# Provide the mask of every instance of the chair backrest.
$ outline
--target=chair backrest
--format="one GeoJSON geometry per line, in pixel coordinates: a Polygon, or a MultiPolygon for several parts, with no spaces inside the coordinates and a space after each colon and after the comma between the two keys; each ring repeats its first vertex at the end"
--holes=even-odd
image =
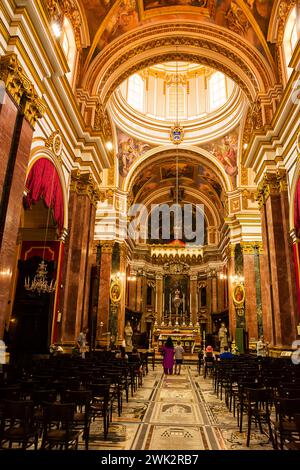
{"type": "Polygon", "coordinates": [[[75,409],[75,403],[45,403],[44,411],[43,416],[44,414],[44,421],[45,425],[50,425],[53,423],[60,423],[63,425],[68,426],[70,422],[72,422],[74,417],[75,409]]]}
{"type": "Polygon", "coordinates": [[[276,407],[277,411],[281,417],[285,416],[290,418],[294,418],[296,414],[300,414],[300,399],[280,398],[276,400],[276,407]]]}
{"type": "Polygon", "coordinates": [[[57,395],[57,394],[56,390],[48,389],[50,390],[33,390],[32,393],[31,397],[33,401],[36,405],[40,405],[46,402],[52,403],[56,401],[57,395]]]}
{"type": "Polygon", "coordinates": [[[62,403],[75,403],[76,406],[89,406],[90,403],[92,398],[92,391],[88,390],[79,390],[81,391],[75,390],[77,391],[71,390],[67,390],[62,393],[62,400],[61,398],[62,403]]]}
{"type": "Polygon", "coordinates": [[[26,400],[22,401],[4,400],[3,402],[4,406],[2,411],[4,419],[2,421],[4,427],[5,420],[17,420],[25,433],[30,429],[31,429],[33,424],[34,410],[34,402],[26,400]]]}

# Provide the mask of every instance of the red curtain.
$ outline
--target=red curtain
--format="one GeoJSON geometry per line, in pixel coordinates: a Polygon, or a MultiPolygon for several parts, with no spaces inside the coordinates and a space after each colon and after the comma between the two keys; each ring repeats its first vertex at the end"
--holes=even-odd
{"type": "Polygon", "coordinates": [[[63,228],[64,220],[64,212],[63,195],[60,180],[55,167],[50,160],[41,157],[33,166],[28,176],[26,184],[28,191],[26,198],[26,207],[30,208],[32,204],[36,203],[41,199],[43,199],[47,207],[51,207],[53,211],[53,216],[60,232],[63,228]]]}

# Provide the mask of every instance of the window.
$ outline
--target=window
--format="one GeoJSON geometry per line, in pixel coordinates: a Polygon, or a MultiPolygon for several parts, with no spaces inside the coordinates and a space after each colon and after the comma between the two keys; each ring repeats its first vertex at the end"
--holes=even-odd
{"type": "Polygon", "coordinates": [[[128,95],[127,100],[130,106],[141,112],[145,111],[144,110],[144,81],[140,76],[139,74],[135,74],[128,78],[128,95]]]}
{"type": "Polygon", "coordinates": [[[226,79],[224,75],[220,72],[215,72],[210,78],[209,83],[210,105],[210,110],[212,111],[225,104],[227,98],[226,83],[226,79]]]}
{"type": "Polygon", "coordinates": [[[185,118],[185,87],[181,86],[182,85],[177,86],[176,84],[169,86],[168,92],[169,100],[168,112],[169,118],[170,118],[177,119],[175,118],[181,119],[185,118]]]}
{"type": "Polygon", "coordinates": [[[76,59],[77,50],[76,46],[76,42],[74,33],[73,28],[69,19],[65,17],[62,30],[61,43],[70,71],[67,75],[69,82],[73,82],[72,81],[74,74],[76,59]]]}
{"type": "Polygon", "coordinates": [[[293,69],[289,66],[293,53],[298,41],[297,24],[297,19],[296,6],[291,11],[287,20],[287,21],[284,33],[283,44],[283,50],[284,54],[287,73],[288,79],[291,74],[293,69]]]}

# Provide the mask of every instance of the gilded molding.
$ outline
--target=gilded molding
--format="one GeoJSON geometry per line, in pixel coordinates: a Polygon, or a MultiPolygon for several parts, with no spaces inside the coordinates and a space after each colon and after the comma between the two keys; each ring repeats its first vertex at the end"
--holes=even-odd
{"type": "Polygon", "coordinates": [[[99,99],[96,105],[94,124],[94,128],[95,130],[99,130],[103,136],[106,140],[111,140],[112,142],[112,128],[108,113],[103,105],[99,99]]]}
{"type": "Polygon", "coordinates": [[[86,173],[82,173],[80,170],[76,169],[71,172],[71,176],[70,191],[75,192],[79,195],[87,195],[91,201],[94,206],[96,206],[98,201],[105,199],[105,195],[99,190],[98,186],[90,172],[86,173]]]}
{"type": "Polygon", "coordinates": [[[282,192],[288,191],[287,175],[286,170],[278,170],[276,174],[278,183],[279,183],[279,191],[282,192]]]}
{"type": "Polygon", "coordinates": [[[281,0],[278,7],[278,11],[279,23],[278,27],[277,44],[282,45],[283,40],[286,21],[290,13],[290,12],[295,5],[296,4],[296,0],[281,0]]]}
{"type": "Polygon", "coordinates": [[[62,26],[64,17],[67,17],[70,21],[72,25],[75,37],[77,49],[82,49],[81,34],[81,18],[80,13],[74,1],[70,0],[44,0],[48,13],[51,22],[56,22],[62,26]]]}
{"type": "Polygon", "coordinates": [[[46,109],[44,102],[40,99],[36,93],[33,85],[29,79],[25,74],[22,67],[20,66],[16,53],[10,53],[0,58],[0,79],[4,82],[6,90],[11,96],[17,105],[21,107],[21,111],[32,127],[35,127],[36,122],[42,117],[46,109]]]}

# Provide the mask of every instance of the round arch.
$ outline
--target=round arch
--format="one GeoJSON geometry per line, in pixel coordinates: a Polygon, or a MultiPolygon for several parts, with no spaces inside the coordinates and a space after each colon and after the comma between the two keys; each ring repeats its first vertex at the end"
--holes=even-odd
{"type": "Polygon", "coordinates": [[[64,218],[63,231],[67,231],[68,227],[68,197],[65,179],[61,166],[55,160],[51,151],[45,148],[38,148],[38,147],[33,150],[27,169],[26,176],[26,182],[31,169],[36,162],[42,158],[49,160],[52,163],[56,170],[60,181],[63,197],[64,218]]]}
{"type": "Polygon", "coordinates": [[[179,21],[175,23],[170,21],[145,27],[144,25],[114,41],[102,52],[98,54],[86,71],[83,86],[91,95],[99,95],[102,102],[105,106],[111,94],[121,82],[137,71],[159,62],[182,60],[203,64],[222,71],[236,82],[244,92],[250,102],[254,102],[259,93],[264,94],[276,84],[276,74],[274,69],[257,49],[235,33],[218,26],[205,23],[200,24],[189,21],[179,21]]]}
{"type": "MultiPolygon", "coordinates": [[[[204,164],[214,171],[219,178],[223,188],[226,191],[231,191],[233,188],[231,178],[226,174],[225,170],[219,161],[208,151],[196,146],[188,146],[180,145],[178,147],[178,157],[183,156],[188,157],[189,160],[193,160],[200,164],[204,164]]],[[[173,152],[177,150],[171,143],[169,146],[163,146],[157,147],[146,152],[136,161],[132,165],[124,181],[123,186],[124,191],[129,192],[131,189],[135,180],[137,171],[140,171],[142,166],[145,164],[156,163],[169,155],[173,152]]]]}

